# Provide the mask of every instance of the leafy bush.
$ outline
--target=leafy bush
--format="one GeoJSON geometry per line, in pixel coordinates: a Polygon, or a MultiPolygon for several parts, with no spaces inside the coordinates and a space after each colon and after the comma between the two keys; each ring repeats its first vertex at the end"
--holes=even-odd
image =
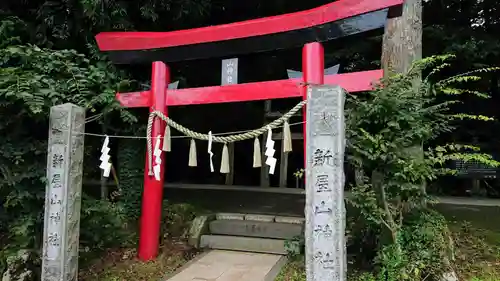
{"type": "Polygon", "coordinates": [[[94,199],[86,196],[82,203],[80,242],[80,247],[86,252],[97,250],[103,250],[110,247],[125,247],[129,246],[137,240],[136,231],[136,225],[129,225],[130,221],[122,204],[118,203],[114,203],[107,201],[94,199]]]}
{"type": "Polygon", "coordinates": [[[378,280],[396,281],[413,280],[423,280],[429,277],[437,277],[444,273],[447,269],[448,264],[442,262],[450,259],[448,251],[450,244],[450,240],[449,233],[446,221],[443,216],[434,211],[426,210],[414,212],[405,219],[398,242],[383,247],[379,252],[375,261],[380,266],[380,270],[378,274],[378,280]]]}
{"type": "Polygon", "coordinates": [[[172,204],[165,200],[164,199],[163,206],[162,230],[164,237],[183,237],[189,227],[191,222],[201,210],[192,205],[184,203],[176,204],[172,204]]]}
{"type": "Polygon", "coordinates": [[[291,239],[285,240],[284,245],[286,251],[288,256],[293,258],[296,257],[300,256],[304,254],[305,246],[305,239],[303,235],[299,236],[296,236],[291,239]]]}
{"type": "Polygon", "coordinates": [[[466,119],[470,120],[491,121],[489,117],[455,112],[453,105],[460,103],[456,95],[466,94],[488,99],[488,95],[464,88],[463,84],[480,80],[480,73],[498,70],[495,68],[479,70],[436,81],[434,77],[443,69],[450,65],[446,62],[453,56],[435,56],[416,62],[408,73],[393,76],[382,80],[377,88],[363,97],[349,97],[347,119],[348,159],[365,176],[353,187],[350,202],[360,213],[369,227],[374,229],[373,234],[380,230],[378,238],[380,242],[376,259],[379,273],[376,280],[422,280],[428,276],[435,277],[448,269],[448,252],[450,251],[449,232],[442,216],[426,210],[428,203],[432,203],[425,190],[426,182],[431,181],[444,174],[452,174],[456,172],[446,167],[449,160],[477,161],[490,166],[499,166],[500,163],[492,159],[490,155],[479,153],[479,148],[465,144],[456,144],[434,145],[433,143],[438,137],[453,131],[460,121],[466,119]],[[429,73],[422,79],[423,72],[429,73]]]}
{"type": "MultiPolygon", "coordinates": [[[[70,102],[83,107],[89,111],[101,111],[101,119],[115,113],[125,122],[135,122],[135,117],[118,105],[114,99],[115,91],[128,85],[129,81],[121,79],[121,73],[113,70],[111,65],[103,61],[98,63],[91,61],[83,55],[71,50],[50,50],[31,45],[15,45],[23,40],[9,36],[16,27],[17,22],[9,18],[0,22],[0,37],[5,38],[0,49],[0,114],[2,118],[0,129],[0,234],[1,243],[6,245],[0,248],[0,256],[8,256],[20,249],[41,249],[43,212],[44,208],[48,117],[50,106],[70,102]]],[[[100,239],[91,237],[99,231],[95,228],[120,226],[121,211],[116,207],[84,197],[83,201],[82,228],[82,236],[93,247],[102,247],[103,243],[114,242],[112,231],[106,232],[100,237],[105,241],[95,242],[100,239]]]]}

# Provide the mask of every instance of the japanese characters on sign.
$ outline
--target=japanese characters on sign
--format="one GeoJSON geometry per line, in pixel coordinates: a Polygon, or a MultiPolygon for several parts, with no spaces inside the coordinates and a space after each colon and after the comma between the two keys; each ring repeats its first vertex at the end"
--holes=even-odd
{"type": "Polygon", "coordinates": [[[48,231],[46,253],[46,258],[50,260],[56,260],[59,258],[61,250],[61,215],[63,211],[63,179],[65,175],[65,170],[64,170],[66,162],[65,155],[65,148],[63,144],[53,144],[51,151],[50,149],[49,160],[50,167],[48,170],[48,185],[47,192],[49,204],[45,207],[48,214],[48,220],[46,223],[46,231],[48,231]]]}
{"type": "Polygon", "coordinates": [[[308,86],[308,98],[306,131],[307,147],[306,155],[307,159],[306,174],[306,268],[308,281],[346,281],[345,217],[344,196],[344,172],[343,167],[345,143],[345,133],[343,112],[344,108],[344,90],[337,86],[327,86],[308,86]]]}
{"type": "Polygon", "coordinates": [[[45,213],[44,226],[44,238],[42,268],[42,281],[67,281],[76,280],[78,264],[73,261],[78,258],[79,225],[81,198],[81,189],[83,173],[83,141],[84,121],[85,117],[83,108],[77,107],[71,104],[58,105],[51,108],[51,113],[49,137],[45,213]]]}
{"type": "Polygon", "coordinates": [[[231,58],[233,59],[228,59],[222,60],[221,85],[225,85],[238,84],[238,58],[231,58]]]}

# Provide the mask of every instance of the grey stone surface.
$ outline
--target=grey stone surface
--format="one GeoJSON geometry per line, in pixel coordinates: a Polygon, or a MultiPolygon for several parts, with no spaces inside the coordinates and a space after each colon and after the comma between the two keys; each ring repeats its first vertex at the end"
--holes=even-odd
{"type": "Polygon", "coordinates": [[[288,260],[287,256],[282,256],[269,272],[267,274],[264,279],[264,281],[272,281],[276,280],[277,277],[281,271],[283,267],[287,264],[288,260]]]}
{"type": "Polygon", "coordinates": [[[216,219],[219,220],[244,220],[245,218],[245,214],[233,213],[217,213],[216,215],[216,219]]]}
{"type": "Polygon", "coordinates": [[[252,214],[249,214],[245,215],[245,220],[253,221],[270,222],[274,222],[275,216],[271,215],[266,215],[252,214]]]}
{"type": "Polygon", "coordinates": [[[42,266],[42,281],[68,281],[77,280],[78,267],[81,196],[81,192],[83,173],[84,132],[85,110],[72,104],[63,104],[51,108],[48,147],[47,183],[46,190],[43,245],[42,266]]]}
{"type": "Polygon", "coordinates": [[[215,220],[210,223],[210,233],[212,234],[227,235],[265,238],[286,239],[290,239],[303,234],[303,225],[295,224],[278,223],[270,222],[249,221],[245,220],[244,221],[238,220],[215,220]]]}
{"type": "Polygon", "coordinates": [[[199,241],[202,235],[208,233],[209,226],[209,222],[215,217],[211,215],[202,215],[197,217],[192,221],[189,231],[188,238],[188,244],[193,247],[195,248],[199,248],[199,241]]]}
{"type": "Polygon", "coordinates": [[[305,218],[299,217],[280,216],[279,216],[276,216],[275,218],[275,222],[280,223],[297,224],[305,224],[305,218]]]}
{"type": "Polygon", "coordinates": [[[203,281],[270,281],[275,279],[268,279],[268,277],[278,271],[283,265],[283,256],[270,254],[240,252],[220,250],[213,250],[207,252],[193,262],[182,268],[167,280],[172,281],[191,281],[196,280],[203,281]]]}
{"type": "Polygon", "coordinates": [[[274,239],[259,238],[245,237],[229,236],[217,235],[204,235],[201,237],[200,248],[207,248],[225,250],[252,252],[258,253],[279,254],[283,255],[287,254],[284,244],[284,240],[274,239]]]}
{"type": "Polygon", "coordinates": [[[306,267],[307,281],[345,281],[347,268],[346,257],[345,229],[346,217],[344,202],[344,184],[345,180],[343,164],[344,160],[345,140],[344,108],[345,92],[340,86],[321,85],[317,86],[309,85],[307,89],[307,112],[306,137],[307,141],[306,154],[306,171],[305,175],[306,187],[306,204],[305,208],[306,220],[305,240],[306,244],[306,267]]]}

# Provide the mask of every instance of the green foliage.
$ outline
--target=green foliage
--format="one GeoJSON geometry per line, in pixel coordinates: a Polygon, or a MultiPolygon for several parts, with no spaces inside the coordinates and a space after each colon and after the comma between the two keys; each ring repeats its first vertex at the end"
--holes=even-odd
{"type": "Polygon", "coordinates": [[[291,257],[288,262],[276,278],[276,281],[302,281],[306,280],[305,261],[304,255],[300,255],[302,256],[291,257]]]}
{"type": "Polygon", "coordinates": [[[407,217],[402,227],[398,242],[385,246],[378,254],[376,261],[380,266],[380,270],[378,273],[377,280],[397,281],[412,280],[423,280],[428,277],[439,277],[446,269],[446,265],[443,261],[448,260],[450,256],[447,250],[450,245],[450,240],[449,233],[446,222],[443,216],[433,211],[421,211],[413,213],[407,217]]]}
{"type": "MultiPolygon", "coordinates": [[[[100,121],[117,115],[124,122],[133,123],[137,119],[114,101],[115,91],[126,89],[131,81],[121,79],[122,74],[116,71],[106,62],[94,62],[73,50],[62,50],[56,51],[31,45],[18,45],[22,40],[21,36],[12,36],[17,28],[22,25],[17,18],[9,17],[0,22],[0,37],[3,48],[0,48],[0,113],[2,120],[0,127],[0,233],[7,235],[1,241],[7,245],[1,248],[5,255],[22,248],[27,249],[40,248],[45,188],[45,184],[48,119],[50,106],[69,102],[82,106],[90,112],[100,111],[100,121]]],[[[83,245],[93,248],[100,248],[109,243],[116,243],[123,234],[122,229],[124,216],[120,206],[110,205],[106,202],[99,202],[84,196],[83,204],[82,229],[83,245]],[[101,232],[95,232],[101,227],[105,229],[101,232]]]]}
{"type": "Polygon", "coordinates": [[[33,118],[44,118],[52,105],[68,102],[81,106],[93,112],[98,107],[103,115],[115,110],[120,112],[124,121],[131,122],[136,121],[135,117],[124,110],[115,100],[115,93],[123,89],[130,84],[127,80],[120,81],[118,76],[104,63],[93,64],[83,55],[73,50],[66,50],[56,51],[48,49],[44,49],[31,45],[16,45],[0,50],[0,96],[3,102],[18,105],[26,106],[26,111],[21,112],[33,118]]]}
{"type": "Polygon", "coordinates": [[[305,246],[305,240],[304,236],[296,236],[291,239],[285,240],[284,245],[286,251],[289,257],[296,257],[304,254],[305,246]]]}
{"type": "Polygon", "coordinates": [[[211,7],[211,2],[206,0],[178,1],[163,1],[143,0],[139,1],[111,0],[104,1],[98,0],[89,0],[67,1],[61,0],[39,1],[25,1],[21,3],[13,0],[5,0],[0,8],[0,17],[6,15],[10,17],[16,16],[20,25],[16,26],[16,34],[23,34],[23,42],[54,49],[74,49],[86,54],[96,49],[94,37],[99,31],[128,30],[162,30],[166,27],[173,28],[206,19],[211,7]]]}
{"type": "Polygon", "coordinates": [[[302,168],[300,169],[298,169],[295,173],[294,171],[293,176],[299,179],[302,179],[304,175],[305,170],[302,168]]]}
{"type": "Polygon", "coordinates": [[[14,16],[10,16],[0,21],[0,49],[4,48],[11,45],[17,45],[22,43],[21,33],[19,31],[25,29],[24,23],[18,18],[14,16]]]}
{"type": "MultiPolygon", "coordinates": [[[[260,17],[267,14],[307,8],[303,6],[288,5],[283,1],[250,5],[245,4],[245,14],[239,13],[241,6],[228,1],[213,3],[205,0],[183,1],[121,0],[37,1],[4,0],[0,9],[0,127],[0,215],[0,248],[38,246],[35,237],[40,237],[45,164],[47,109],[53,104],[72,102],[103,113],[100,120],[112,117],[117,109],[125,122],[133,121],[134,117],[118,108],[113,98],[116,90],[125,90],[130,81],[120,82],[123,75],[106,62],[102,55],[97,52],[93,36],[100,31],[121,30],[158,30],[187,28],[232,20],[235,18],[208,17],[211,13],[222,11],[239,19],[260,17]]],[[[407,221],[398,219],[401,213],[405,218],[412,208],[428,200],[418,191],[421,184],[442,174],[452,174],[456,172],[446,168],[447,161],[456,159],[477,160],[491,166],[498,165],[491,157],[466,146],[432,144],[438,134],[452,132],[458,120],[491,120],[488,113],[455,112],[464,96],[488,97],[480,89],[495,91],[499,76],[491,75],[491,82],[479,79],[483,73],[471,73],[436,82],[439,77],[484,65],[499,58],[499,27],[497,2],[493,0],[477,1],[446,0],[442,1],[424,1],[425,11],[424,51],[428,54],[451,52],[458,54],[454,70],[447,69],[447,62],[439,63],[422,84],[415,88],[410,77],[392,77],[383,83],[391,84],[366,97],[362,97],[350,103],[363,102],[366,107],[361,107],[357,116],[375,121],[351,126],[360,126],[361,130],[353,130],[350,162],[363,169],[367,176],[381,175],[389,212],[379,205],[379,186],[373,186],[369,178],[355,188],[353,201],[362,212],[363,223],[354,234],[377,236],[381,226],[403,231],[407,221]],[[400,148],[425,143],[423,162],[400,148]],[[449,85],[473,82],[474,90],[449,85]],[[380,174],[371,172],[381,163],[380,174]],[[420,108],[420,101],[429,102],[420,108]],[[371,101],[375,108],[369,111],[371,101]],[[429,93],[438,95],[434,100],[429,93]],[[443,68],[447,74],[439,73],[443,68]]],[[[133,146],[123,145],[128,163],[122,163],[119,150],[120,179],[122,194],[118,205],[103,203],[84,216],[82,226],[89,235],[99,226],[97,222],[107,225],[116,225],[120,219],[114,220],[113,216],[123,217],[123,212],[133,220],[139,217],[144,149],[143,143],[133,146]],[[110,217],[104,216],[108,207],[110,217]]],[[[344,48],[326,54],[328,60],[342,63],[346,71],[378,68],[380,38],[369,38],[362,44],[347,44],[344,48]]],[[[498,105],[489,101],[483,108],[492,108],[496,113],[498,105]]],[[[478,135],[475,126],[463,130],[478,135]]],[[[93,207],[90,201],[86,197],[82,205],[93,207]]],[[[411,76],[418,75],[419,65],[411,76]]],[[[362,243],[371,243],[371,239],[363,239],[362,243]]],[[[314,2],[309,2],[305,5],[318,6],[314,2]]]]}
{"type": "Polygon", "coordinates": [[[128,217],[123,204],[100,200],[85,196],[82,201],[81,223],[80,244],[84,252],[99,252],[109,247],[124,247],[132,245],[136,240],[136,236],[135,225],[129,225],[130,221],[128,217]]]}
{"type": "MultiPolygon", "coordinates": [[[[124,204],[127,215],[131,220],[138,220],[140,215],[141,207],[142,190],[143,186],[144,174],[145,147],[144,142],[133,139],[122,139],[118,145],[118,160],[117,160],[120,166],[119,172],[120,184],[123,187],[120,193],[119,199],[122,204],[124,204]]],[[[141,129],[139,133],[143,133],[141,129]]]]}
{"type": "Polygon", "coordinates": [[[480,152],[478,147],[465,144],[457,144],[435,145],[437,138],[453,132],[461,120],[490,121],[489,117],[477,115],[457,113],[453,106],[460,103],[456,95],[470,95],[480,99],[489,98],[487,94],[465,89],[467,83],[479,82],[481,74],[498,70],[498,68],[491,68],[474,71],[444,79],[434,79],[438,73],[450,65],[446,62],[454,56],[436,56],[424,59],[415,63],[408,73],[395,75],[383,80],[377,88],[363,97],[350,97],[348,105],[347,136],[350,163],[369,177],[365,177],[362,182],[353,187],[350,202],[361,214],[369,227],[382,230],[380,238],[382,243],[377,254],[377,262],[379,269],[377,280],[422,280],[427,276],[439,276],[447,267],[447,252],[451,246],[447,242],[448,232],[443,217],[425,210],[427,205],[431,202],[425,191],[425,184],[444,174],[453,174],[457,171],[449,169],[447,165],[450,160],[475,161],[497,168],[500,164],[489,155],[480,152]]]}
{"type": "Polygon", "coordinates": [[[164,237],[175,237],[177,238],[182,237],[186,234],[191,222],[201,210],[192,205],[188,204],[172,204],[165,200],[164,199],[163,206],[164,206],[162,216],[163,214],[162,223],[162,231],[164,237]]]}

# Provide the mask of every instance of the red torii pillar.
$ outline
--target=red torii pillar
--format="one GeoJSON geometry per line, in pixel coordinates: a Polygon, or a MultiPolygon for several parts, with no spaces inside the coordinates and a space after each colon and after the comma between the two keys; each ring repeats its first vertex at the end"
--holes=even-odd
{"type": "MultiPolygon", "coordinates": [[[[322,45],[317,42],[306,44],[303,48],[302,58],[303,78],[305,84],[324,84],[324,49],[322,45]]],[[[307,146],[306,139],[306,105],[303,109],[303,135],[304,157],[304,167],[306,167],[306,150],[307,146]]],[[[303,87],[303,100],[307,100],[307,87],[303,87]]]]}
{"type": "MultiPolygon", "coordinates": [[[[161,220],[163,193],[165,173],[165,152],[161,153],[160,180],[156,180],[154,176],[148,175],[148,162],[145,163],[144,181],[144,185],[142,201],[142,208],[140,225],[139,258],[142,260],[150,260],[155,258],[158,254],[161,220]]],[[[152,68],[151,89],[148,96],[150,112],[156,111],[160,111],[167,117],[167,87],[170,81],[170,72],[168,67],[162,62],[152,62],[152,68]]],[[[165,123],[157,118],[155,118],[152,128],[152,135],[153,148],[157,140],[157,136],[163,135],[165,128],[165,123]]]]}
{"type": "MultiPolygon", "coordinates": [[[[218,86],[184,89],[167,89],[170,78],[169,68],[162,62],[152,62],[152,78],[151,89],[148,91],[128,93],[118,93],[116,98],[124,107],[150,107],[150,112],[156,110],[160,111],[167,116],[167,106],[236,102],[271,99],[297,97],[307,98],[305,84],[338,84],[352,92],[371,90],[371,83],[381,78],[384,72],[379,70],[323,76],[324,68],[324,61],[323,46],[318,42],[306,44],[303,49],[303,78],[238,84],[222,86],[218,86]]],[[[160,232],[165,166],[165,153],[162,153],[160,181],[155,180],[154,176],[148,175],[148,167],[146,162],[144,177],[144,188],[142,202],[142,209],[140,225],[139,258],[144,261],[153,259],[158,255],[160,232]]],[[[157,140],[156,137],[164,133],[165,123],[156,118],[153,124],[152,133],[153,148],[157,140]]],[[[306,121],[305,113],[302,120],[306,121]]]]}

